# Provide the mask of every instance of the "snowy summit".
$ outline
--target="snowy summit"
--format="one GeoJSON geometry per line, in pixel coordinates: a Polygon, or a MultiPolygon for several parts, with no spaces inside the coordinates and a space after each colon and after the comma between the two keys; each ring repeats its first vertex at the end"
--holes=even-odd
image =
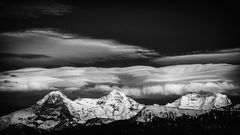
{"type": "Polygon", "coordinates": [[[187,109],[202,110],[206,110],[215,109],[223,107],[230,105],[231,105],[231,103],[230,99],[227,98],[227,96],[219,93],[215,94],[211,93],[191,93],[186,95],[185,95],[181,97],[181,98],[177,100],[172,103],[170,103],[166,104],[166,107],[174,107],[182,109],[187,109]]]}
{"type": "Polygon", "coordinates": [[[84,98],[80,98],[73,101],[65,96],[65,95],[58,91],[53,91],[46,95],[43,99],[39,100],[36,104],[31,107],[18,111],[12,113],[8,115],[3,116],[0,118],[1,124],[1,128],[4,128],[12,124],[20,123],[26,125],[30,127],[34,127],[44,129],[50,129],[55,128],[60,126],[73,126],[77,124],[82,124],[91,119],[98,118],[114,120],[119,120],[128,119],[136,115],[144,106],[131,99],[125,96],[125,94],[117,90],[113,90],[106,96],[102,97],[98,99],[84,98]]]}
{"type": "Polygon", "coordinates": [[[174,102],[166,105],[143,105],[138,103],[132,99],[128,97],[123,93],[117,90],[113,90],[107,95],[97,99],[87,98],[80,98],[73,101],[60,92],[56,91],[51,92],[44,97],[31,107],[17,111],[5,116],[0,117],[0,129],[3,129],[11,125],[18,124],[22,124],[31,127],[42,129],[60,129],[74,126],[79,124],[87,126],[92,125],[106,124],[118,120],[125,120],[129,119],[134,121],[143,122],[150,122],[157,118],[172,119],[176,119],[183,116],[196,117],[209,112],[212,110],[227,106],[231,104],[231,102],[226,95],[221,94],[199,93],[191,93],[183,96],[174,102]]]}

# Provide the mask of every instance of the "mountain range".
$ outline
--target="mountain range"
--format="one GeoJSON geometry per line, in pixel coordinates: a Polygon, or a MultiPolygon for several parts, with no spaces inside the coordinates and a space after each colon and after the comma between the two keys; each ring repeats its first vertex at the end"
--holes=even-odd
{"type": "Polygon", "coordinates": [[[118,134],[149,134],[159,130],[160,129],[166,133],[176,133],[169,129],[175,129],[175,131],[182,130],[186,127],[189,128],[182,132],[188,134],[198,129],[196,127],[192,127],[194,124],[200,127],[209,123],[214,123],[209,126],[216,126],[214,127],[205,126],[203,131],[208,130],[217,129],[216,131],[221,131],[223,128],[228,129],[225,125],[235,129],[235,126],[240,125],[240,112],[239,105],[233,105],[226,95],[218,93],[209,93],[203,92],[195,93],[191,93],[184,95],[175,101],[164,105],[146,105],[140,104],[128,97],[123,92],[116,90],[112,90],[109,94],[98,99],[84,98],[79,98],[73,101],[59,91],[53,91],[48,94],[31,107],[20,110],[1,117],[0,118],[0,133],[5,134],[61,134],[65,134],[66,132],[75,134],[76,133],[85,131],[89,133],[89,134],[100,129],[105,132],[111,134],[110,130],[118,134]]]}

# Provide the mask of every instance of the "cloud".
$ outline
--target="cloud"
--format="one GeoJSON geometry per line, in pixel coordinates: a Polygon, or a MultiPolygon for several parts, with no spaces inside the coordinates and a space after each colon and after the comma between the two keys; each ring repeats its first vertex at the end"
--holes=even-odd
{"type": "Polygon", "coordinates": [[[57,88],[60,88],[67,91],[80,91],[84,93],[88,93],[92,91],[101,92],[105,93],[112,90],[113,88],[118,89],[130,96],[133,96],[139,98],[150,98],[157,95],[172,95],[170,94],[181,95],[190,92],[202,91],[217,92],[232,94],[239,94],[239,66],[227,64],[194,64],[190,65],[180,65],[156,68],[147,66],[137,66],[121,68],[103,68],[87,67],[83,68],[69,67],[54,68],[50,69],[42,68],[28,68],[4,72],[0,77],[0,91],[24,91],[45,90],[49,90],[57,88]]]}
{"type": "Polygon", "coordinates": [[[231,48],[229,49],[223,49],[215,51],[218,53],[229,53],[236,52],[240,52],[240,48],[231,48]]]}
{"type": "Polygon", "coordinates": [[[30,59],[40,59],[51,58],[49,56],[38,54],[20,54],[6,53],[0,53],[0,57],[3,58],[15,58],[30,59]]]}
{"type": "Polygon", "coordinates": [[[233,48],[227,49],[217,50],[210,52],[194,54],[174,56],[169,56],[159,57],[160,55],[158,52],[145,48],[134,45],[125,44],[111,39],[96,39],[79,35],[72,33],[68,33],[55,29],[33,29],[29,30],[13,32],[8,32],[0,33],[0,38],[1,48],[0,53],[16,54],[21,55],[29,54],[34,55],[42,55],[50,57],[46,59],[27,61],[23,59],[2,59],[0,64],[6,67],[14,67],[12,69],[16,69],[26,67],[46,67],[79,66],[90,66],[113,67],[139,65],[160,66],[164,66],[184,64],[198,64],[217,63],[240,64],[240,48],[233,48]],[[10,61],[14,61],[14,64],[8,62],[10,61]]]}
{"type": "Polygon", "coordinates": [[[51,15],[60,16],[69,13],[71,13],[74,8],[73,6],[68,5],[64,4],[54,1],[44,1],[26,2],[14,2],[10,1],[12,2],[6,2],[1,4],[2,8],[1,9],[2,12],[1,12],[0,16],[7,17],[11,17],[23,19],[28,18],[35,18],[39,17],[43,15],[51,15]]]}
{"type": "MultiPolygon", "coordinates": [[[[86,37],[82,37],[75,34],[66,33],[51,29],[36,29],[34,30],[30,30],[15,32],[9,32],[1,33],[0,37],[2,45],[0,52],[10,54],[18,54],[18,56],[27,54],[31,53],[31,55],[39,55],[39,54],[50,57],[52,58],[46,61],[36,62],[25,62],[14,60],[21,65],[26,64],[25,67],[33,66],[43,67],[47,65],[64,66],[74,66],[74,64],[82,63],[86,64],[110,60],[133,59],[146,59],[150,57],[158,55],[155,51],[132,45],[123,44],[113,40],[103,39],[94,39],[86,37]]],[[[2,61],[6,62],[9,60],[4,60],[2,61]]]]}
{"type": "Polygon", "coordinates": [[[160,85],[145,86],[141,88],[137,87],[122,87],[114,86],[110,88],[101,87],[100,90],[107,91],[109,91],[109,89],[117,89],[125,93],[126,95],[135,97],[136,98],[152,98],[153,95],[156,98],[157,95],[183,95],[190,92],[198,92],[202,91],[216,93],[226,93],[232,95],[237,94],[235,93],[239,94],[240,93],[236,90],[239,90],[239,85],[236,85],[230,82],[207,82],[205,83],[196,83],[176,84],[172,83],[160,85]]]}
{"type": "Polygon", "coordinates": [[[235,64],[239,64],[240,62],[239,58],[240,56],[240,48],[232,48],[230,49],[226,49],[218,50],[213,52],[194,54],[185,55],[173,56],[169,56],[158,58],[153,60],[153,62],[160,64],[166,65],[177,64],[194,64],[199,63],[203,64],[208,63],[224,63],[235,64]]]}

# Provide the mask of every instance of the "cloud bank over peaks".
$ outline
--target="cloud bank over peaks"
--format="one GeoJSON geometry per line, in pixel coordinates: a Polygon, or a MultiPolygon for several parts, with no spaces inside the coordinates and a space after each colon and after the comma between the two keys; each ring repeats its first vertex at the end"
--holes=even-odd
{"type": "MultiPolygon", "coordinates": [[[[189,83],[183,84],[173,83],[169,83],[161,85],[144,86],[140,88],[126,87],[118,88],[128,95],[131,96],[138,98],[155,98],[159,97],[156,95],[183,95],[187,93],[196,92],[202,92],[221,93],[226,93],[230,95],[239,95],[239,85],[237,85],[231,82],[200,82],[196,83],[189,83]]],[[[118,87],[112,87],[116,89],[118,87]]]]}
{"type": "Polygon", "coordinates": [[[28,68],[10,71],[8,72],[3,72],[0,77],[0,91],[28,91],[49,90],[59,88],[66,91],[77,91],[81,93],[87,93],[96,92],[105,93],[114,89],[118,89],[127,95],[139,98],[151,98],[157,95],[182,95],[186,93],[204,91],[216,93],[225,93],[234,95],[239,94],[239,80],[237,76],[239,75],[239,66],[227,64],[195,64],[191,65],[180,65],[156,68],[147,66],[137,66],[121,68],[103,68],[87,67],[83,68],[69,67],[54,68],[50,69],[42,68],[28,68]]]}

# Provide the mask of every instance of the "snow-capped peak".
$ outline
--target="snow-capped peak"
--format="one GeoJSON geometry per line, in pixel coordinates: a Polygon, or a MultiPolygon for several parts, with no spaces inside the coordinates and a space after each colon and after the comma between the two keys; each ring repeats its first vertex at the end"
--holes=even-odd
{"type": "Polygon", "coordinates": [[[123,102],[127,100],[128,100],[128,96],[127,98],[126,95],[122,92],[119,91],[115,89],[113,89],[108,95],[101,98],[100,97],[99,101],[109,102],[107,103],[112,102],[114,103],[112,104],[120,103],[118,102],[123,102]]]}
{"type": "Polygon", "coordinates": [[[87,115],[92,117],[93,118],[97,117],[98,118],[108,118],[116,120],[124,119],[128,119],[133,116],[137,114],[143,107],[143,106],[132,99],[128,97],[123,93],[119,91],[114,89],[107,95],[98,99],[92,99],[86,98],[75,100],[76,103],[81,105],[84,106],[87,111],[92,113],[88,113],[87,115]]]}
{"type": "Polygon", "coordinates": [[[57,102],[68,101],[72,101],[69,99],[63,94],[59,91],[53,91],[48,94],[42,99],[37,102],[38,105],[41,105],[45,103],[50,104],[56,104],[57,102]]]}
{"type": "Polygon", "coordinates": [[[164,106],[157,105],[153,105],[147,106],[138,113],[133,119],[135,121],[144,122],[148,122],[158,118],[176,119],[176,118],[184,116],[193,117],[197,117],[201,115],[209,112],[213,109],[215,109],[227,106],[231,104],[231,101],[226,97],[228,96],[219,93],[215,94],[211,93],[206,93],[201,92],[203,93],[193,93],[187,94],[178,99],[172,103],[169,103],[164,106]]]}
{"type": "Polygon", "coordinates": [[[172,103],[169,103],[164,106],[169,107],[174,107],[182,109],[186,109],[201,110],[207,110],[219,108],[231,105],[231,101],[226,97],[228,96],[219,93],[215,94],[211,93],[191,93],[183,96],[172,103]]]}
{"type": "Polygon", "coordinates": [[[56,96],[67,97],[59,91],[53,91],[48,94],[46,95],[51,96],[56,96]]]}
{"type": "Polygon", "coordinates": [[[214,107],[219,108],[231,105],[232,104],[230,99],[227,99],[229,98],[225,95],[218,93],[217,92],[215,100],[214,107]]]}
{"type": "Polygon", "coordinates": [[[44,129],[49,129],[57,127],[60,125],[73,125],[77,123],[81,123],[82,124],[91,119],[97,118],[101,119],[118,120],[128,119],[136,115],[143,107],[143,106],[132,99],[124,95],[126,94],[116,90],[112,90],[108,95],[98,99],[84,98],[78,99],[73,101],[65,96],[65,95],[58,91],[53,91],[48,94],[42,99],[37,102],[34,106],[14,112],[6,116],[0,117],[0,124],[2,121],[6,125],[16,124],[20,123],[28,126],[33,127],[44,129]]]}
{"type": "Polygon", "coordinates": [[[118,91],[120,90],[113,89],[109,94],[108,96],[113,97],[119,98],[126,97],[126,95],[122,92],[118,91]]]}

